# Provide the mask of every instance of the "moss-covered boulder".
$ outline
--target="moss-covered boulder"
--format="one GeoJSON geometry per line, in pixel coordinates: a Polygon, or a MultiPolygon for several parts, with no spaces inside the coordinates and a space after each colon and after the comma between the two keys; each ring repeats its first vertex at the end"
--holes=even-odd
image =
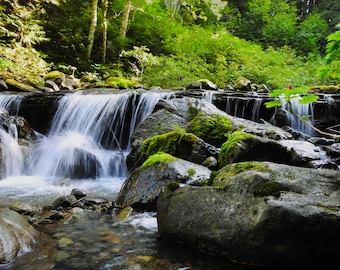
{"type": "Polygon", "coordinates": [[[202,164],[207,158],[211,156],[217,159],[218,155],[218,149],[209,144],[206,143],[195,135],[191,133],[187,133],[179,130],[176,130],[162,134],[156,135],[146,139],[141,143],[141,147],[137,148],[134,152],[130,153],[127,160],[128,167],[133,166],[129,169],[133,169],[142,165],[143,162],[150,156],[159,152],[163,152],[185,160],[199,164],[202,164]]]}
{"type": "Polygon", "coordinates": [[[218,147],[220,147],[226,140],[229,134],[235,131],[239,127],[236,127],[230,119],[226,116],[213,114],[214,115],[208,115],[200,113],[195,116],[193,120],[189,122],[186,128],[187,131],[193,133],[207,142],[218,147]]]}
{"type": "Polygon", "coordinates": [[[142,166],[134,170],[125,181],[118,195],[115,203],[122,207],[132,206],[135,209],[156,211],[156,205],[159,194],[165,185],[171,183],[184,183],[192,185],[198,185],[210,178],[211,171],[205,167],[185,160],[179,159],[165,153],[157,153],[152,155],[144,162],[142,166]]]}
{"type": "Polygon", "coordinates": [[[218,162],[219,160],[219,167],[223,167],[227,164],[245,161],[269,161],[299,166],[314,167],[322,166],[326,162],[322,161],[325,154],[320,148],[309,142],[293,140],[275,140],[259,136],[242,131],[236,131],[231,134],[226,142],[222,144],[218,162]]]}
{"type": "Polygon", "coordinates": [[[337,262],[337,257],[340,251],[340,229],[339,225],[340,219],[340,172],[326,169],[322,170],[298,167],[268,162],[244,162],[227,165],[220,170],[212,182],[212,186],[197,187],[191,186],[179,186],[175,188],[165,188],[160,194],[157,206],[159,235],[164,239],[174,240],[210,253],[224,257],[240,263],[251,264],[283,269],[308,266],[326,268],[337,262]]]}

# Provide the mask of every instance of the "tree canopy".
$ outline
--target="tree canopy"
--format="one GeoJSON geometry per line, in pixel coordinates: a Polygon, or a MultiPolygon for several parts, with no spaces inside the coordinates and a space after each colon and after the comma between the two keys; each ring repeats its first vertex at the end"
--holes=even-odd
{"type": "Polygon", "coordinates": [[[193,80],[208,79],[223,87],[234,81],[240,76],[244,76],[256,83],[263,83],[272,88],[281,88],[290,83],[300,85],[338,82],[339,41],[337,25],[340,21],[340,5],[338,0],[291,1],[281,0],[209,0],[115,0],[0,0],[0,77],[10,76],[35,83],[50,69],[55,69],[69,65],[77,67],[77,73],[90,72],[95,73],[103,79],[118,74],[128,78],[133,78],[146,86],[157,85],[164,87],[184,86],[193,80]],[[320,66],[325,67],[319,76],[320,66]]]}

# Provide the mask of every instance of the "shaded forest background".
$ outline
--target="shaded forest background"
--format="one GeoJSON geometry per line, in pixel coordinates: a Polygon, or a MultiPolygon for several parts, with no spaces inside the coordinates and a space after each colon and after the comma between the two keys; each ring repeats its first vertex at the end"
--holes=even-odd
{"type": "Polygon", "coordinates": [[[51,70],[59,70],[70,74],[76,69],[76,77],[86,76],[95,78],[99,85],[105,86],[109,77],[125,78],[133,82],[147,86],[157,85],[165,88],[186,86],[191,82],[201,79],[209,79],[222,88],[234,82],[238,77],[243,76],[258,84],[264,84],[273,89],[292,85],[338,84],[340,77],[340,31],[337,27],[340,21],[340,0],[334,0],[203,0],[81,0],[0,0],[0,78],[13,78],[33,84],[41,84],[46,73],[51,70]]]}

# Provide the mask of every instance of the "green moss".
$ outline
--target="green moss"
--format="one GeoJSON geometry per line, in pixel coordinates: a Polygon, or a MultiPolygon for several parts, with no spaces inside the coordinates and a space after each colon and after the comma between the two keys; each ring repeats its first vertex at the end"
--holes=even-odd
{"type": "Polygon", "coordinates": [[[228,135],[236,130],[236,129],[231,120],[227,117],[219,115],[207,115],[200,113],[198,113],[191,122],[187,125],[186,130],[193,133],[197,136],[201,138],[205,141],[211,144],[219,146],[223,143],[228,135]]]}
{"type": "Polygon", "coordinates": [[[142,168],[146,168],[153,165],[166,162],[170,162],[179,159],[169,154],[161,152],[159,152],[157,153],[152,155],[148,157],[148,159],[142,164],[142,168]]]}
{"type": "Polygon", "coordinates": [[[257,196],[267,196],[271,195],[277,197],[281,196],[280,195],[280,186],[278,183],[269,181],[267,182],[263,182],[257,185],[254,190],[254,195],[257,196]]]}
{"type": "Polygon", "coordinates": [[[318,86],[311,86],[308,91],[311,93],[318,93],[335,94],[340,93],[340,85],[322,85],[318,86]]]}
{"type": "Polygon", "coordinates": [[[166,188],[170,189],[168,190],[174,191],[179,188],[179,183],[175,181],[171,182],[170,182],[166,184],[166,188]]]}
{"type": "Polygon", "coordinates": [[[188,169],[188,171],[187,171],[189,176],[191,176],[195,175],[196,171],[193,169],[188,169]]]}
{"type": "Polygon", "coordinates": [[[186,145],[192,146],[196,144],[198,138],[194,134],[190,133],[184,133],[177,131],[170,132],[148,138],[143,142],[142,147],[142,158],[146,159],[149,156],[154,154],[158,152],[164,152],[169,154],[175,156],[178,148],[182,148],[186,145]]]}
{"type": "Polygon", "coordinates": [[[226,166],[219,171],[218,171],[216,175],[212,181],[212,185],[215,186],[224,186],[230,177],[231,177],[240,173],[253,170],[260,172],[268,172],[268,165],[262,162],[256,161],[251,161],[247,162],[243,162],[231,164],[226,166]]]}
{"type": "Polygon", "coordinates": [[[132,88],[137,86],[138,84],[138,82],[124,78],[125,77],[109,77],[105,82],[105,86],[110,87],[128,88],[132,88]]]}
{"type": "Polygon", "coordinates": [[[65,74],[62,72],[58,71],[54,70],[56,71],[52,71],[46,74],[45,79],[46,80],[54,80],[58,78],[65,78],[65,74]]]}
{"type": "Polygon", "coordinates": [[[255,136],[251,134],[243,132],[244,131],[236,131],[230,135],[227,141],[222,144],[220,153],[219,158],[219,162],[221,166],[228,164],[233,157],[237,155],[239,147],[239,143],[243,141],[252,140],[256,137],[255,136]]]}

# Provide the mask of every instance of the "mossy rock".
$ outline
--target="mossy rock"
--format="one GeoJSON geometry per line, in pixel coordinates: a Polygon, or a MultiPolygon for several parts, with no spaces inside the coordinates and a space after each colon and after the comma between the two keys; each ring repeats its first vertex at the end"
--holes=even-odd
{"type": "Polygon", "coordinates": [[[226,140],[229,134],[233,132],[237,129],[229,118],[225,116],[219,115],[207,115],[200,113],[198,113],[191,122],[189,122],[186,128],[187,131],[193,133],[205,141],[213,145],[220,147],[226,140]]]}
{"type": "Polygon", "coordinates": [[[259,183],[254,189],[254,195],[259,197],[270,196],[278,197],[280,196],[280,192],[282,188],[279,184],[279,183],[271,181],[264,181],[266,182],[259,183]]]}
{"type": "Polygon", "coordinates": [[[10,90],[13,89],[16,91],[33,92],[39,91],[37,89],[30,85],[23,83],[17,81],[13,79],[7,79],[5,82],[10,90]]]}
{"type": "Polygon", "coordinates": [[[252,134],[247,133],[242,131],[236,131],[229,136],[227,141],[222,144],[220,153],[219,158],[219,166],[223,166],[230,163],[230,162],[237,154],[241,147],[240,144],[241,143],[245,141],[252,140],[256,139],[254,138],[256,137],[252,134]]]}
{"type": "Polygon", "coordinates": [[[267,164],[263,162],[257,161],[245,161],[247,162],[242,162],[230,164],[224,167],[217,172],[211,184],[213,186],[225,186],[227,183],[229,178],[230,178],[238,174],[249,171],[266,172],[268,172],[269,168],[267,164]]]}
{"type": "Polygon", "coordinates": [[[309,88],[309,92],[314,93],[334,94],[336,94],[340,93],[340,85],[332,85],[326,86],[328,85],[323,85],[321,86],[310,86],[309,88]]]}
{"type": "Polygon", "coordinates": [[[163,152],[159,152],[157,153],[152,155],[148,157],[148,158],[142,165],[142,167],[143,169],[151,166],[157,164],[166,162],[170,162],[176,160],[178,160],[179,159],[169,154],[163,152]]]}
{"type": "Polygon", "coordinates": [[[183,153],[187,152],[187,153],[191,152],[196,143],[198,138],[194,134],[190,133],[185,133],[177,131],[170,132],[148,138],[143,142],[142,147],[142,157],[144,161],[151,155],[155,154],[159,152],[163,152],[171,155],[177,157],[181,157],[183,153]]]}
{"type": "Polygon", "coordinates": [[[60,78],[63,82],[65,79],[65,74],[63,72],[59,71],[52,71],[48,73],[47,73],[45,77],[45,80],[50,80],[54,81],[55,79],[60,78]]]}
{"type": "Polygon", "coordinates": [[[134,87],[138,86],[138,82],[122,77],[108,77],[110,78],[106,79],[105,84],[106,87],[116,87],[126,89],[130,88],[134,88],[134,87]]]}

